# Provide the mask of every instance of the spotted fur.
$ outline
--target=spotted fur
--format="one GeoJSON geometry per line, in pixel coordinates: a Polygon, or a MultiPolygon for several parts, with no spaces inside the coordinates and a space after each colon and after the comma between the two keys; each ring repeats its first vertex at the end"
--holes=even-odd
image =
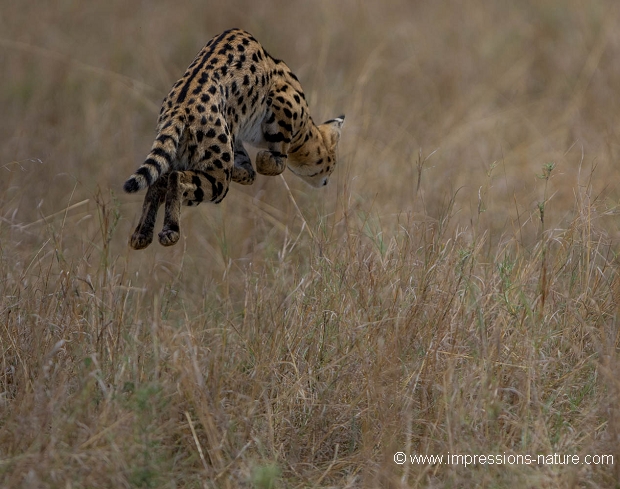
{"type": "Polygon", "coordinates": [[[156,138],[147,159],[124,184],[124,191],[132,193],[148,187],[139,223],[129,242],[134,249],[146,248],[152,241],[154,225],[159,207],[165,203],[165,218],[158,240],[165,246],[174,245],[179,239],[181,205],[194,206],[204,201],[220,203],[226,195],[231,181],[246,185],[253,184],[257,172],[264,175],[279,175],[287,167],[311,186],[325,186],[336,164],[336,151],[344,115],[316,126],[310,116],[302,88],[298,80],[285,63],[270,56],[250,34],[240,29],[231,29],[212,39],[200,52],[163,102],[158,121],[156,138]],[[257,154],[254,167],[244,147],[245,142],[264,149],[257,154]]]}

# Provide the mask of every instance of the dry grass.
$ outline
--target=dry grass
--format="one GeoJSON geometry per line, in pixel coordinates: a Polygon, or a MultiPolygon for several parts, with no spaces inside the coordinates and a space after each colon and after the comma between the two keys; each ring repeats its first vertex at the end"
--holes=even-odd
{"type": "Polygon", "coordinates": [[[356,487],[618,487],[620,278],[618,216],[620,139],[620,17],[615,1],[467,2],[235,1],[210,6],[198,0],[180,5],[113,1],[40,3],[31,0],[3,5],[1,23],[0,133],[0,487],[190,487],[356,487]],[[138,216],[140,201],[120,194],[120,186],[150,148],[159,101],[208,38],[231,25],[246,28],[295,70],[305,87],[316,120],[347,114],[339,167],[329,188],[315,192],[286,174],[291,195],[280,178],[261,178],[250,188],[235,186],[221,205],[184,209],[182,242],[167,250],[155,244],[142,253],[129,250],[126,242],[138,216]],[[612,454],[615,465],[396,465],[395,451],[426,454],[612,454]]]}

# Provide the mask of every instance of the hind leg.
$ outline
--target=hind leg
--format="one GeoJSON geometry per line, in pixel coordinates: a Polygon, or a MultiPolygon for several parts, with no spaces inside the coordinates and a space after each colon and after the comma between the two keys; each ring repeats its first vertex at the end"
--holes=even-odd
{"type": "Polygon", "coordinates": [[[170,173],[165,199],[165,211],[163,228],[159,235],[159,240],[162,245],[167,246],[174,245],[180,238],[180,223],[181,205],[195,206],[204,201],[218,203],[226,196],[232,176],[234,164],[233,147],[231,136],[226,125],[220,125],[216,131],[214,127],[206,132],[204,127],[189,127],[191,140],[197,144],[189,146],[189,170],[181,171],[174,171],[170,173]]]}
{"type": "Polygon", "coordinates": [[[196,171],[192,170],[171,172],[168,182],[168,186],[165,199],[165,214],[163,228],[159,235],[159,241],[164,246],[171,246],[178,242],[180,235],[180,221],[181,205],[194,206],[204,201],[219,203],[227,195],[232,172],[229,168],[219,168],[205,171],[196,171]]]}
{"type": "Polygon", "coordinates": [[[162,175],[153,185],[148,188],[143,204],[142,214],[139,222],[135,230],[130,239],[130,245],[133,249],[138,250],[143,249],[150,245],[153,239],[153,232],[159,207],[165,201],[166,191],[168,184],[168,175],[162,175]]]}

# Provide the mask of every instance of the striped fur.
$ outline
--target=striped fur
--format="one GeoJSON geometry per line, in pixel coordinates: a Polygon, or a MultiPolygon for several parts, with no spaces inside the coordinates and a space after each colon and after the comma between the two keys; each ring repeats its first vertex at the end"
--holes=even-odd
{"type": "Polygon", "coordinates": [[[125,183],[123,187],[126,192],[133,193],[151,186],[160,176],[170,171],[172,162],[176,160],[180,137],[184,130],[185,126],[181,120],[167,121],[158,133],[151,150],[145,161],[125,183]]]}

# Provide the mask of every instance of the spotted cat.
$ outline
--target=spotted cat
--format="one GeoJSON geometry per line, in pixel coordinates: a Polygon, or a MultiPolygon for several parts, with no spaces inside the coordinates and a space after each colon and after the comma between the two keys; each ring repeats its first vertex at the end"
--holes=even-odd
{"type": "Polygon", "coordinates": [[[226,196],[231,181],[246,185],[253,184],[257,172],[264,175],[279,175],[286,167],[313,187],[325,186],[336,165],[336,151],[345,116],[338,117],[316,126],[310,116],[302,88],[298,80],[285,63],[270,56],[256,39],[242,29],[231,29],[212,39],[200,52],[163,102],[158,121],[156,138],[147,159],[124,184],[124,191],[132,193],[148,187],[140,220],[130,240],[133,249],[145,249],[152,241],[158,208],[165,202],[165,217],[158,241],[166,247],[175,244],[179,240],[181,205],[194,206],[204,201],[218,203],[226,196]],[[266,149],[258,152],[255,160],[256,172],[242,142],[266,149]]]}

